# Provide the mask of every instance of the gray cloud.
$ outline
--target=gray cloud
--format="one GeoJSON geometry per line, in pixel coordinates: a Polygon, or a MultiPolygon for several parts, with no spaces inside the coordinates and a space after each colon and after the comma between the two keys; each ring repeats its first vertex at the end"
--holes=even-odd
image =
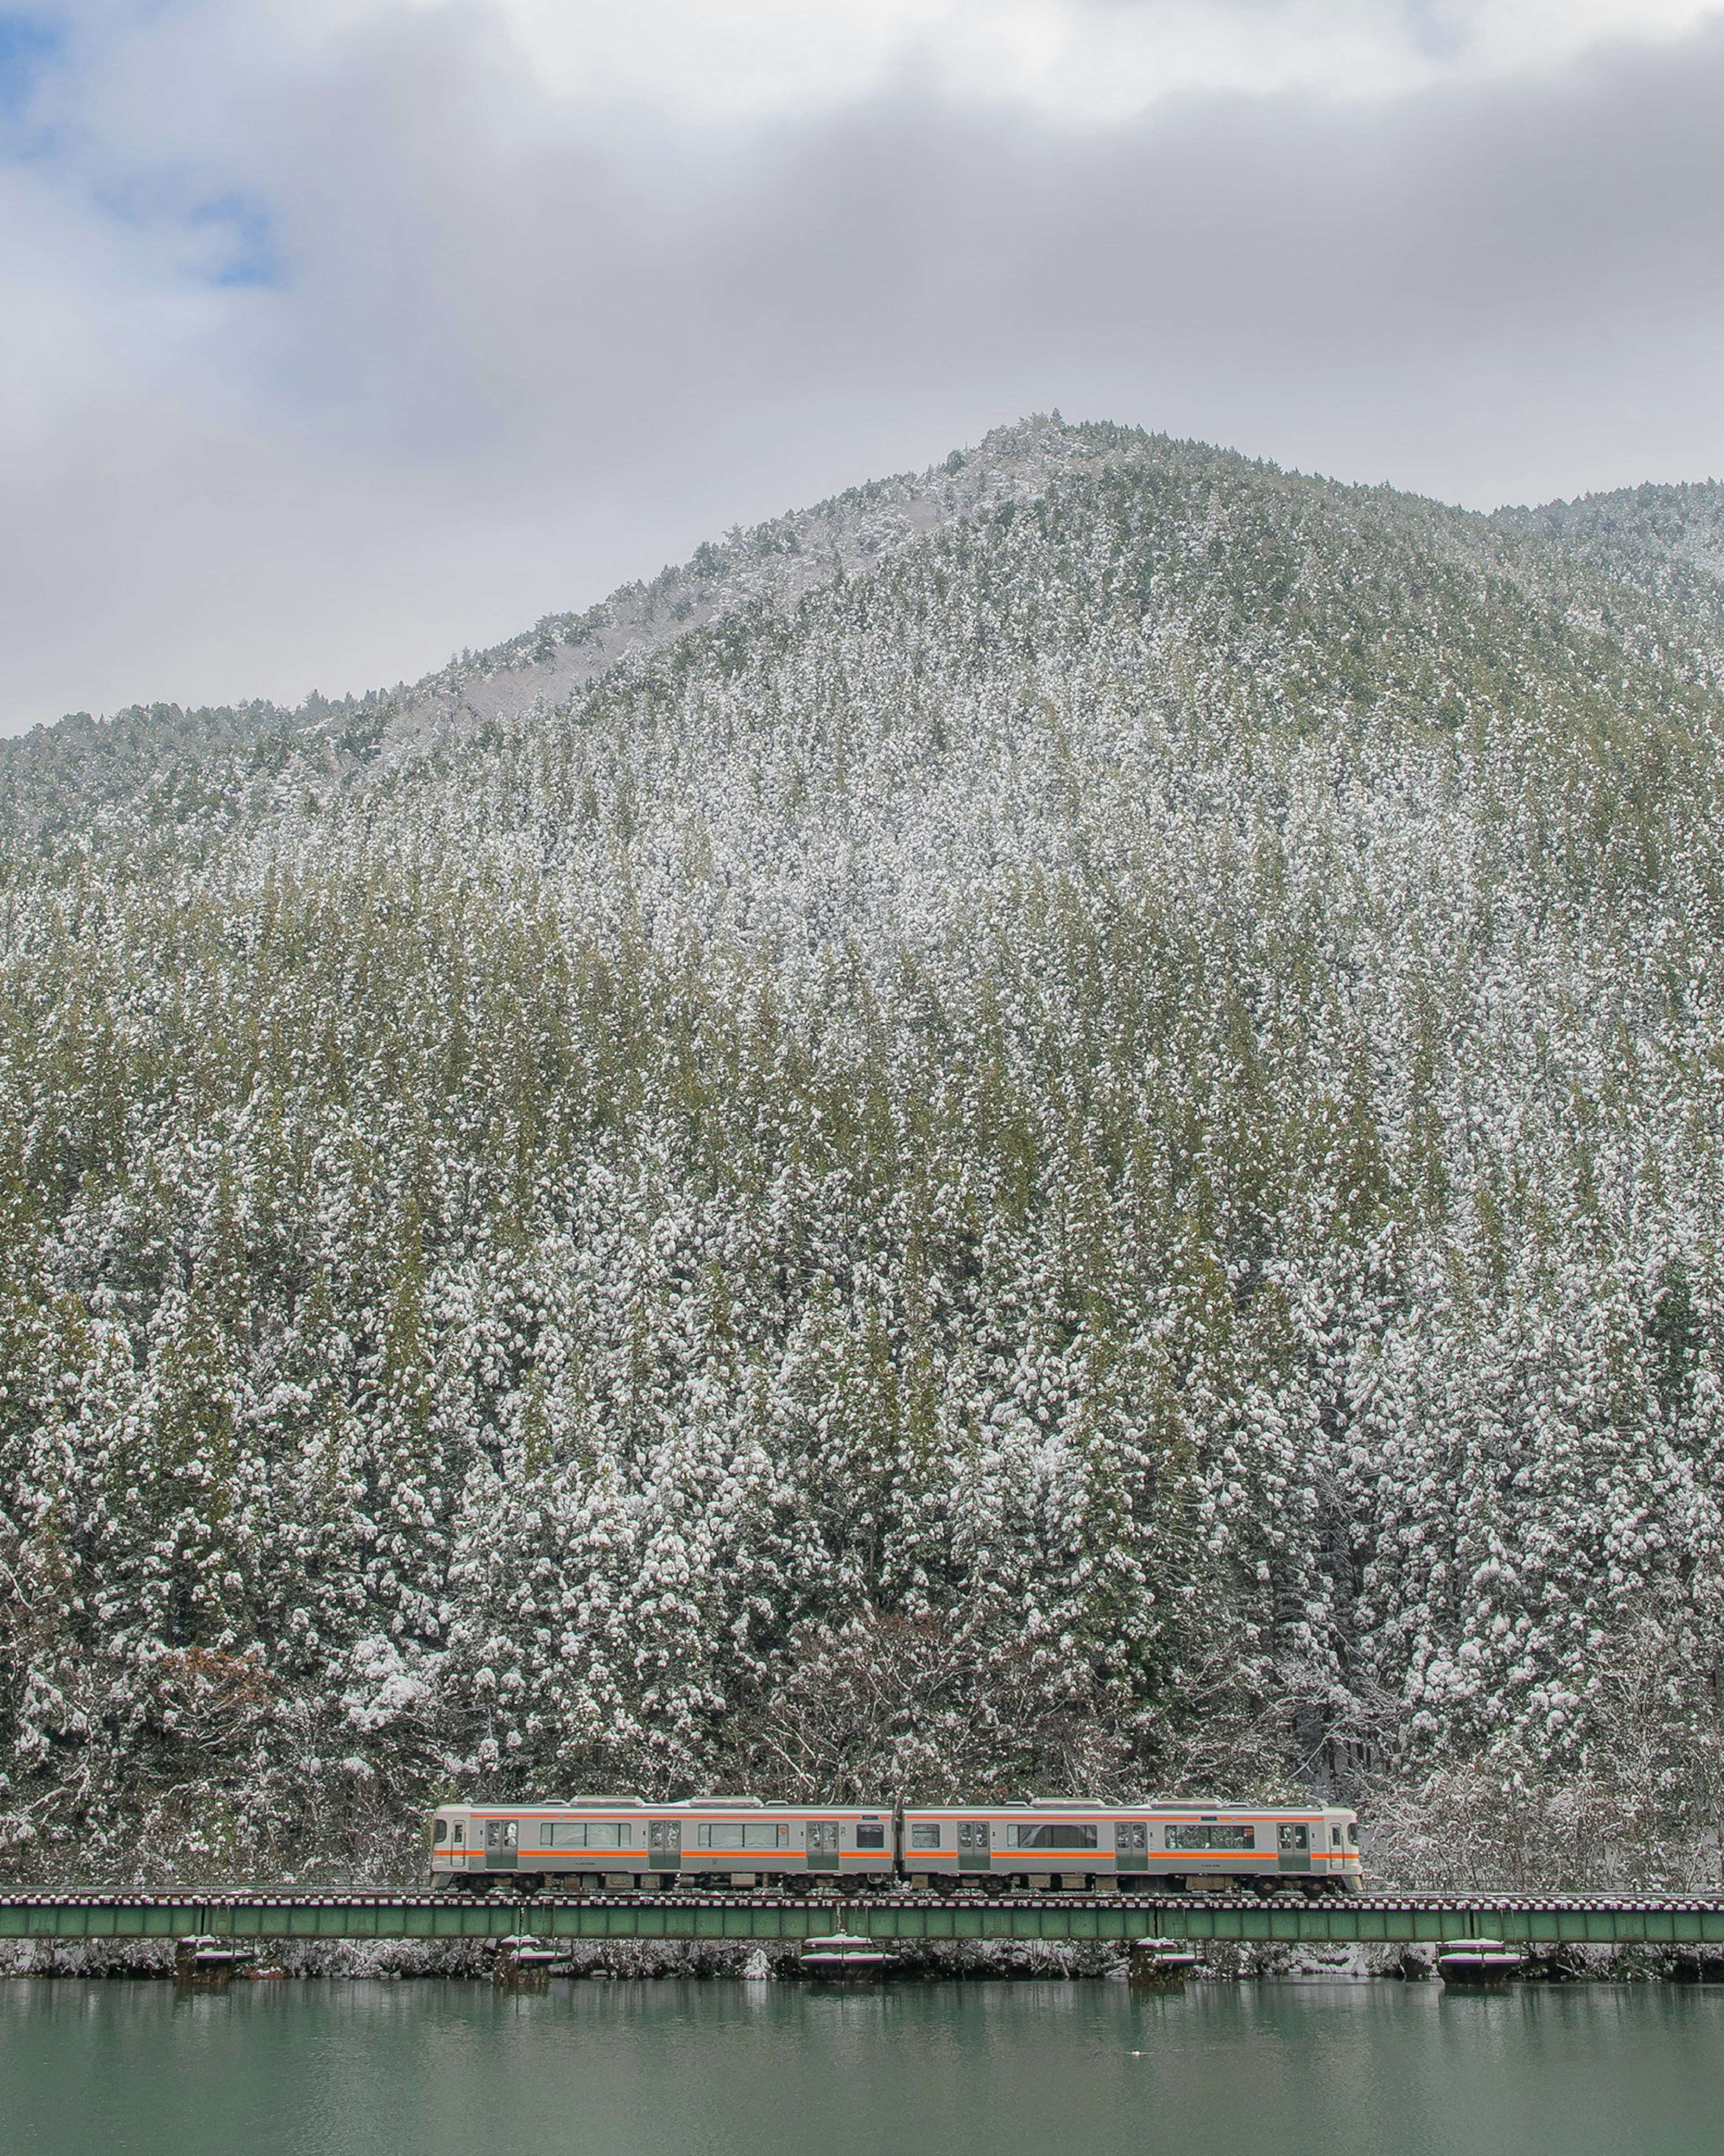
{"type": "Polygon", "coordinates": [[[1132,125],[1080,133],[1021,113],[946,103],[913,80],[839,114],[707,146],[567,116],[466,16],[388,17],[249,101],[233,121],[234,187],[270,210],[279,285],[209,295],[173,336],[152,338],[147,290],[115,315],[57,418],[13,434],[0,554],[0,725],[156,696],[187,700],[354,687],[415,672],[681,554],[709,532],[936,454],[1028,408],[1117,418],[1479,504],[1724,470],[1724,28],[1656,52],[1617,53],[1547,80],[1432,90],[1386,105],[1235,99],[1183,102],[1132,125]]]}

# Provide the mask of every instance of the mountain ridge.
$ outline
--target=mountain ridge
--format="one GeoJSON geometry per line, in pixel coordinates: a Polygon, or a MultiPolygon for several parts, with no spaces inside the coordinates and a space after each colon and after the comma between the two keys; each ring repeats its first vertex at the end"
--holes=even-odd
{"type": "MultiPolygon", "coordinates": [[[[531,629],[480,651],[461,654],[416,682],[284,706],[258,700],[233,706],[130,706],[101,720],[78,712],[0,742],[0,767],[23,755],[92,750],[105,734],[133,777],[141,757],[264,744],[275,737],[321,747],[354,769],[382,757],[385,767],[451,743],[487,723],[525,718],[562,701],[618,663],[646,655],[743,604],[791,600],[838,573],[865,572],[879,557],[991,502],[1027,498],[1055,474],[1148,449],[1238,459],[1240,468],[1280,472],[1259,459],[1103,423],[1065,424],[1056,413],[993,429],[975,449],[957,450],[920,474],[896,473],[701,546],[685,563],[668,566],[650,580],[628,583],[585,609],[545,616],[531,629]]],[[[1517,536],[1550,538],[1605,574],[1715,614],[1724,636],[1724,598],[1711,607],[1708,585],[1724,581],[1724,485],[1654,483],[1490,512],[1447,511],[1517,536]]],[[[1378,490],[1292,471],[1286,476],[1351,493],[1378,490]]],[[[1411,504],[1429,498],[1389,490],[1411,504]]]]}

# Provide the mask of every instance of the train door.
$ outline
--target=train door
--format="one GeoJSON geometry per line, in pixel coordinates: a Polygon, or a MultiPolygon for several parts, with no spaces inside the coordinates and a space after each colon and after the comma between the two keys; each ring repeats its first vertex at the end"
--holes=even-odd
{"type": "Polygon", "coordinates": [[[959,1873],[992,1871],[991,1833],[989,1822],[986,1820],[960,1820],[957,1828],[959,1873]]]}
{"type": "Polygon", "coordinates": [[[810,1872],[837,1872],[839,1869],[839,1825],[836,1820],[808,1820],[806,1824],[806,1868],[810,1872]]]}
{"type": "Polygon", "coordinates": [[[1121,1820],[1116,1823],[1115,1832],[1116,1872],[1122,1873],[1147,1871],[1147,1822],[1142,1820],[1121,1820]]]}
{"type": "Polygon", "coordinates": [[[512,1820],[489,1820],[485,1822],[485,1868],[487,1871],[513,1871],[518,1869],[518,1821],[512,1820]]]}
{"type": "Polygon", "coordinates": [[[1279,1871],[1283,1873],[1309,1873],[1312,1869],[1310,1849],[1310,1829],[1305,1822],[1283,1821],[1279,1825],[1279,1871]]]}
{"type": "Polygon", "coordinates": [[[649,1869],[655,1872],[674,1873],[680,1871],[681,1861],[681,1822],[677,1820],[654,1820],[648,1823],[649,1869]]]}

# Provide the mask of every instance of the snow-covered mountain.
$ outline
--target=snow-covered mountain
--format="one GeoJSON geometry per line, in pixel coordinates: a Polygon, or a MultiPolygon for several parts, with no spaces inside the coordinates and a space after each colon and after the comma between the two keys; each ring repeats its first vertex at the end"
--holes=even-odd
{"type": "Polygon", "coordinates": [[[1686,1877],[1717,1862],[1724,1666],[1719,1431],[1724,516],[1719,488],[1655,489],[1486,518],[1116,429],[1048,420],[700,551],[692,563],[405,690],[330,705],[72,720],[0,748],[5,901],[0,956],[0,1684],[8,1863],[32,1871],[413,1869],[414,1810],[446,1788],[858,1790],[1337,1787],[1365,1797],[1384,1870],[1404,1877],[1686,1877]]]}

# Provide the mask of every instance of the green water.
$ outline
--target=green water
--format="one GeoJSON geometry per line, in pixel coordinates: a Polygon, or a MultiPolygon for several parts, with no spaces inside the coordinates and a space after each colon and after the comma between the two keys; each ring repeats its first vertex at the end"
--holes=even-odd
{"type": "Polygon", "coordinates": [[[780,1984],[561,1982],[542,1996],[500,1995],[474,1983],[287,1983],[178,1998],[165,1983],[0,1983],[0,2150],[49,2156],[269,2150],[272,2156],[1029,2156],[1046,2152],[1165,2151],[1182,2156],[1403,2156],[1548,2150],[1566,2156],[1718,2156],[1724,2148],[1724,1993],[1663,1986],[1535,1989],[1468,1999],[1428,1985],[1201,1985],[1178,1997],[1137,1994],[1115,1983],[902,1985],[849,1995],[780,1984]]]}

